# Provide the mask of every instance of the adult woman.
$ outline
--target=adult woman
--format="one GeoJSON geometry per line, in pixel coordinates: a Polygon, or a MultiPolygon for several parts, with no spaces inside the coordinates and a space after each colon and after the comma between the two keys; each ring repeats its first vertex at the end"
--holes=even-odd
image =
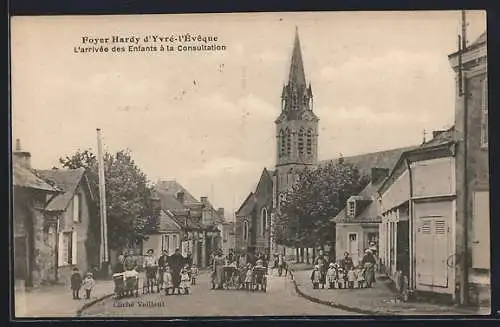
{"type": "Polygon", "coordinates": [[[324,251],[320,249],[318,257],[315,260],[314,264],[319,267],[320,276],[320,280],[319,282],[322,286],[322,288],[324,288],[326,281],[326,273],[328,269],[328,258],[324,255],[324,251]]]}
{"type": "Polygon", "coordinates": [[[224,274],[223,273],[224,271],[225,259],[221,250],[220,250],[215,253],[213,260],[214,283],[215,284],[217,289],[222,289],[223,283],[224,274]]]}
{"type": "Polygon", "coordinates": [[[366,285],[367,287],[371,287],[374,282],[375,278],[375,274],[374,270],[376,262],[375,258],[372,253],[370,249],[365,249],[365,254],[362,260],[362,264],[364,268],[365,272],[365,279],[366,285]]]}

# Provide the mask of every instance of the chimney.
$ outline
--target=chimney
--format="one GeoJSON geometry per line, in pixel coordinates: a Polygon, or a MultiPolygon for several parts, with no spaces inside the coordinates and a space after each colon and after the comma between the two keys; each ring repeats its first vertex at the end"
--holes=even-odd
{"type": "Polygon", "coordinates": [[[23,151],[22,150],[21,146],[20,139],[16,139],[16,148],[14,152],[13,153],[13,163],[17,163],[18,164],[22,167],[27,169],[31,169],[31,155],[29,152],[23,151]]]}
{"type": "Polygon", "coordinates": [[[389,175],[389,169],[385,168],[372,168],[371,171],[371,182],[372,184],[376,184],[380,182],[384,179],[389,175]]]}
{"type": "Polygon", "coordinates": [[[179,191],[178,193],[177,191],[176,197],[179,202],[183,204],[184,204],[184,193],[183,191],[179,191]]]}
{"type": "Polygon", "coordinates": [[[207,196],[204,196],[200,197],[200,200],[202,204],[206,204],[208,202],[208,198],[207,196]]]}
{"type": "Polygon", "coordinates": [[[223,219],[224,219],[224,208],[218,208],[217,211],[218,215],[223,219]]]}

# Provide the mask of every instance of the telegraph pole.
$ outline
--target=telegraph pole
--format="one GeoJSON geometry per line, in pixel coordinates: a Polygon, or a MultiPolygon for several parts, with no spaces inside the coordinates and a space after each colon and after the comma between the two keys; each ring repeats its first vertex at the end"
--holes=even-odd
{"type": "Polygon", "coordinates": [[[99,181],[99,193],[100,205],[101,227],[101,243],[100,250],[101,258],[101,269],[107,272],[108,265],[109,260],[108,245],[107,220],[106,203],[105,177],[104,170],[104,162],[102,144],[102,140],[101,129],[97,128],[98,159],[99,181]]]}

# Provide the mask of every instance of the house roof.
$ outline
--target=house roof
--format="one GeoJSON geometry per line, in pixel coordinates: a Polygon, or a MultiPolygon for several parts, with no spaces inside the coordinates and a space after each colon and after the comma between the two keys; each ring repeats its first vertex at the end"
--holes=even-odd
{"type": "MultiPolygon", "coordinates": [[[[363,154],[347,157],[343,157],[344,162],[354,165],[359,169],[361,174],[367,175],[370,174],[371,168],[377,167],[378,168],[387,168],[392,169],[395,164],[398,160],[403,152],[417,148],[419,146],[411,146],[407,147],[398,148],[382,151],[363,154]]],[[[334,163],[338,158],[331,160],[325,160],[320,162],[319,165],[326,165],[330,163],[334,163]]]]}
{"type": "Polygon", "coordinates": [[[478,38],[469,45],[469,47],[471,47],[487,42],[487,34],[485,30],[478,38]]]}
{"type": "Polygon", "coordinates": [[[236,213],[237,216],[246,216],[251,214],[254,209],[256,203],[255,201],[255,197],[253,192],[250,192],[249,194],[236,213]]]}
{"type": "Polygon", "coordinates": [[[454,135],[455,127],[454,125],[448,129],[444,131],[440,131],[436,136],[430,140],[424,143],[419,147],[413,150],[412,152],[415,151],[415,152],[419,150],[420,149],[432,147],[448,143],[454,140],[454,135]]]}
{"type": "Polygon", "coordinates": [[[189,210],[180,202],[179,202],[175,196],[163,190],[156,190],[156,194],[160,200],[161,206],[163,210],[169,210],[173,212],[179,212],[179,213],[189,210]]]}
{"type": "Polygon", "coordinates": [[[51,192],[61,192],[61,190],[56,186],[51,185],[45,181],[33,171],[22,167],[22,166],[17,163],[13,163],[13,185],[19,187],[29,188],[34,189],[51,192]]]}
{"type": "Polygon", "coordinates": [[[199,201],[182,186],[181,184],[174,180],[158,180],[155,186],[157,190],[157,191],[161,191],[171,195],[176,196],[178,192],[183,192],[184,194],[184,200],[186,204],[189,203],[197,203],[201,202],[199,201]]]}
{"type": "Polygon", "coordinates": [[[181,230],[181,226],[179,224],[171,214],[163,210],[162,209],[160,216],[159,231],[162,232],[178,232],[181,230]]]}
{"type": "Polygon", "coordinates": [[[76,169],[62,169],[42,170],[38,170],[37,173],[45,180],[61,189],[63,193],[56,195],[46,206],[45,210],[50,211],[65,211],[73,197],[75,192],[83,177],[85,172],[85,168],[78,168],[76,169]]]}

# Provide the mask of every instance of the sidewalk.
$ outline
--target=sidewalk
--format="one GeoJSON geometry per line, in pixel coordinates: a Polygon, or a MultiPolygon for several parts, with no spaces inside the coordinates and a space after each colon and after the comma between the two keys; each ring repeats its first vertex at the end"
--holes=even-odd
{"type": "Polygon", "coordinates": [[[96,286],[89,300],[84,299],[85,291],[81,290],[80,294],[81,300],[72,300],[72,291],[63,285],[45,286],[37,289],[26,291],[23,286],[16,285],[14,297],[15,307],[15,312],[13,313],[16,318],[53,317],[77,317],[77,311],[87,304],[94,302],[98,299],[110,294],[114,293],[114,282],[111,280],[96,280],[96,286]]]}
{"type": "Polygon", "coordinates": [[[326,289],[312,289],[312,285],[310,280],[311,270],[305,271],[294,271],[293,276],[297,292],[302,296],[314,302],[325,304],[348,311],[371,315],[490,315],[490,309],[480,310],[468,309],[436,304],[419,302],[399,303],[395,301],[395,293],[390,289],[387,281],[377,280],[377,282],[372,288],[354,289],[326,289]]]}

